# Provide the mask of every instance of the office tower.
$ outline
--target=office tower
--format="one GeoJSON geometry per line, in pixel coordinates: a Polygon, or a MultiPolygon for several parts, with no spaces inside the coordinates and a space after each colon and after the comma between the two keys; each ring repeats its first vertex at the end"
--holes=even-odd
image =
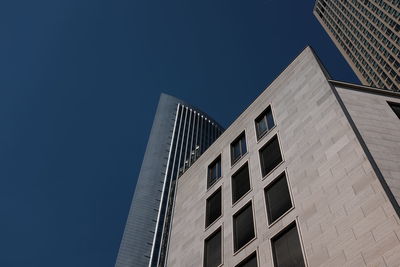
{"type": "Polygon", "coordinates": [[[285,266],[400,266],[400,94],[392,91],[331,80],[311,49],[307,47],[224,132],[178,180],[167,261],[167,266],[173,267],[202,266],[252,267],[285,266]]]}
{"type": "Polygon", "coordinates": [[[400,85],[400,0],[317,0],[313,12],[316,17],[353,70],[363,84],[381,88],[386,88],[399,92],[400,85]]]}
{"type": "Polygon", "coordinates": [[[139,175],[115,267],[133,267],[164,266],[163,260],[168,243],[169,228],[175,190],[176,179],[190,167],[197,159],[219,136],[224,129],[204,113],[176,98],[165,94],[161,94],[139,175]]]}

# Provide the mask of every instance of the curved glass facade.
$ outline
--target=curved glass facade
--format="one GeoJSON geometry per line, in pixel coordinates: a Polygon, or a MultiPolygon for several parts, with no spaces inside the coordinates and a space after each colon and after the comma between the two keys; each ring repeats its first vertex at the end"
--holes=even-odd
{"type": "Polygon", "coordinates": [[[139,175],[115,267],[121,267],[164,266],[165,258],[168,247],[168,240],[170,229],[170,222],[175,192],[175,180],[190,167],[196,160],[223,132],[223,128],[208,116],[195,108],[176,98],[165,94],[161,94],[149,139],[139,175]]]}

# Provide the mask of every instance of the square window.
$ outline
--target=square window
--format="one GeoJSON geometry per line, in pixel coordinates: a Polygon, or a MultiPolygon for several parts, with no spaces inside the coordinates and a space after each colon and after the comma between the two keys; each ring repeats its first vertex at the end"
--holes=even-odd
{"type": "Polygon", "coordinates": [[[220,228],[212,234],[205,240],[204,249],[204,267],[215,267],[219,266],[222,262],[222,251],[221,228],[220,228]]]}
{"type": "Polygon", "coordinates": [[[246,144],[245,136],[245,132],[243,132],[238,138],[237,137],[233,143],[232,141],[231,148],[231,159],[232,165],[238,161],[247,151],[246,144]]]}
{"type": "Polygon", "coordinates": [[[261,148],[259,152],[261,164],[262,171],[262,175],[265,176],[266,175],[274,169],[278,164],[282,162],[282,156],[280,151],[278,139],[276,135],[272,138],[272,139],[268,141],[268,143],[261,148]]]}
{"type": "Polygon", "coordinates": [[[244,166],[239,169],[236,173],[232,175],[232,203],[236,202],[244,195],[250,190],[250,180],[248,166],[247,162],[244,166]]]}
{"type": "Polygon", "coordinates": [[[395,114],[396,114],[399,119],[400,119],[400,103],[388,102],[388,103],[392,109],[395,114]]]}
{"type": "Polygon", "coordinates": [[[267,210],[268,220],[270,224],[272,223],[280,217],[287,211],[292,207],[292,204],[288,187],[287,180],[285,174],[282,174],[264,189],[267,210]]]}
{"type": "Polygon", "coordinates": [[[208,168],[207,184],[207,188],[209,188],[222,176],[221,171],[221,156],[220,156],[210,164],[208,168]]]}
{"type": "Polygon", "coordinates": [[[249,256],[236,266],[237,267],[257,267],[257,255],[255,251],[254,253],[249,256]]]}
{"type": "Polygon", "coordinates": [[[245,245],[255,237],[253,218],[252,207],[251,202],[245,206],[233,216],[233,225],[234,247],[235,252],[241,248],[245,245]]]}
{"type": "Polygon", "coordinates": [[[305,266],[301,248],[299,237],[297,232],[297,228],[295,223],[293,223],[277,235],[271,240],[273,254],[274,266],[279,267],[303,267],[305,266]]]}
{"type": "Polygon", "coordinates": [[[221,188],[220,188],[210,196],[206,201],[206,228],[210,225],[217,219],[221,216],[222,212],[221,207],[221,188]]]}
{"type": "Polygon", "coordinates": [[[265,133],[269,131],[275,125],[274,120],[272,114],[271,107],[268,107],[261,115],[256,118],[255,122],[256,126],[256,130],[257,138],[258,140],[265,135],[265,133]]]}

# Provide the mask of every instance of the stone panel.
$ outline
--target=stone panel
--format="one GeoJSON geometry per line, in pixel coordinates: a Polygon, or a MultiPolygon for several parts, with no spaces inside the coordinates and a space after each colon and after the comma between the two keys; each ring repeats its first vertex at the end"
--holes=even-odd
{"type": "Polygon", "coordinates": [[[400,103],[400,96],[394,97],[364,92],[340,86],[335,86],[350,115],[378,166],[388,185],[398,203],[400,203],[400,120],[389,106],[388,101],[400,103]]]}

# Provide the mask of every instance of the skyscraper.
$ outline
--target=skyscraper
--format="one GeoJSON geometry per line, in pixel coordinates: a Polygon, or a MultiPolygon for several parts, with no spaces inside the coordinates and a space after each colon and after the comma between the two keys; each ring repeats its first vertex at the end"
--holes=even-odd
{"type": "Polygon", "coordinates": [[[167,267],[223,267],[352,266],[400,266],[400,93],[370,87],[331,80],[321,63],[310,48],[306,48],[246,109],[178,180],[167,259],[167,267]]]}
{"type": "Polygon", "coordinates": [[[219,137],[224,129],[204,113],[176,98],[165,94],[161,94],[145,153],[132,202],[115,267],[133,267],[164,266],[164,259],[167,246],[170,227],[170,222],[175,190],[176,179],[185,172],[210,145],[219,137]]]}
{"type": "Polygon", "coordinates": [[[316,17],[346,60],[362,83],[362,84],[382,88],[386,88],[399,92],[400,83],[400,0],[317,0],[313,12],[316,17]]]}

